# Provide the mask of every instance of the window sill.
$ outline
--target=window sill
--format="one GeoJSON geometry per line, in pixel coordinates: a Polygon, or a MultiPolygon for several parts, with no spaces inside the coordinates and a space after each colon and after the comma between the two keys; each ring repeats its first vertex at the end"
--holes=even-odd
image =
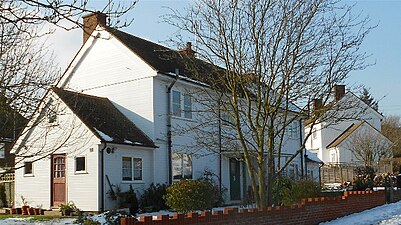
{"type": "Polygon", "coordinates": [[[173,120],[174,119],[185,121],[192,122],[196,122],[193,118],[191,119],[183,117],[176,116],[172,116],[173,120]]]}
{"type": "Polygon", "coordinates": [[[86,171],[75,171],[74,175],[78,175],[87,174],[89,173],[86,171]]]}
{"type": "Polygon", "coordinates": [[[142,180],[136,180],[134,181],[121,181],[121,183],[126,184],[142,184],[146,183],[142,180]]]}
{"type": "Polygon", "coordinates": [[[27,177],[34,177],[34,175],[32,174],[25,174],[22,176],[27,177]]]}

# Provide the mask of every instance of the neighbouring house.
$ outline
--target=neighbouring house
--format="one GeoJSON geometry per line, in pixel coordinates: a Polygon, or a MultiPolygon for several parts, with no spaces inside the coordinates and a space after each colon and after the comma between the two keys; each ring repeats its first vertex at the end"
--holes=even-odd
{"type": "Polygon", "coordinates": [[[12,147],[12,143],[16,140],[15,139],[22,130],[26,124],[26,119],[13,109],[7,104],[7,100],[4,96],[0,96],[0,171],[5,171],[10,168],[14,168],[14,155],[9,153],[12,147]]]}
{"type": "MultiPolygon", "coordinates": [[[[171,183],[184,179],[195,179],[201,177],[206,171],[215,174],[220,184],[228,190],[225,197],[227,202],[239,202],[246,193],[249,185],[247,173],[241,157],[228,152],[220,154],[217,147],[215,151],[195,150],[189,147],[194,141],[194,134],[190,132],[177,136],[177,130],[180,126],[199,123],[200,104],[193,100],[196,90],[204,88],[206,80],[212,78],[213,66],[197,59],[189,42],[184,50],[174,50],[106,26],[106,15],[97,13],[84,17],[84,43],[69,66],[60,82],[48,91],[34,118],[29,123],[23,135],[19,137],[13,149],[23,169],[16,171],[16,205],[21,205],[21,195],[32,205],[41,205],[45,208],[56,207],[62,202],[72,201],[81,209],[87,211],[101,211],[115,208],[117,203],[108,195],[118,188],[125,192],[131,186],[139,193],[153,183],[171,183]],[[195,61],[198,73],[196,77],[188,67],[188,60],[195,61]]],[[[302,120],[294,120],[288,130],[281,157],[282,164],[300,148],[304,130],[302,120]]],[[[302,154],[295,158],[287,172],[297,176],[309,165],[309,169],[315,168],[321,161],[305,153],[306,157],[302,154]]],[[[318,179],[318,172],[309,172],[309,176],[318,179]]]]}
{"type": "Polygon", "coordinates": [[[381,122],[384,116],[368,105],[364,103],[361,99],[351,92],[346,90],[344,85],[335,85],[334,90],[334,101],[323,107],[321,98],[313,100],[314,106],[314,111],[318,112],[321,108],[326,107],[315,124],[307,123],[305,127],[305,133],[312,132],[306,143],[306,148],[320,159],[327,165],[366,165],[364,157],[369,157],[376,163],[382,159],[389,157],[388,151],[392,143],[381,133],[381,122]]]}

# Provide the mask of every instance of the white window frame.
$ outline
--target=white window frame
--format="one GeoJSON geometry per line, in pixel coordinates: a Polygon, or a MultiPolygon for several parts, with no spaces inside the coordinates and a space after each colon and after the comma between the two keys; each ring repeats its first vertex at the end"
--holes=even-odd
{"type": "Polygon", "coordinates": [[[74,159],[74,168],[75,174],[86,174],[87,172],[87,157],[83,155],[79,156],[76,156],[74,159]],[[84,158],[84,170],[79,170],[78,172],[77,167],[77,159],[80,158],[84,158]]]}
{"type": "Polygon", "coordinates": [[[143,167],[143,163],[144,161],[142,157],[130,156],[122,156],[121,159],[121,178],[122,182],[130,182],[128,183],[136,182],[140,182],[140,183],[144,181],[143,167]],[[131,172],[130,170],[131,176],[130,180],[124,180],[123,167],[123,159],[126,158],[130,158],[131,168],[131,172]],[[140,175],[140,179],[136,179],[135,176],[136,169],[135,168],[135,159],[140,159],[141,161],[140,175]]]}
{"type": "Polygon", "coordinates": [[[182,107],[181,100],[182,100],[181,96],[181,92],[179,91],[173,90],[171,95],[172,103],[172,108],[171,114],[174,116],[178,117],[182,117],[182,107]],[[178,96],[178,100],[174,97],[177,96],[178,96]]]}
{"type": "Polygon", "coordinates": [[[5,145],[7,144],[3,143],[0,143],[0,159],[4,159],[5,157],[5,145]]]}
{"type": "Polygon", "coordinates": [[[172,162],[173,160],[173,179],[174,181],[178,181],[184,179],[193,179],[193,159],[192,154],[180,153],[173,153],[172,162]],[[178,170],[181,172],[179,179],[174,176],[175,167],[174,169],[174,158],[176,158],[177,156],[179,161],[180,159],[180,162],[178,162],[179,166],[178,170]],[[188,178],[185,173],[185,168],[187,168],[185,165],[185,159],[191,159],[187,161],[190,162],[190,175],[188,178]]]}
{"type": "Polygon", "coordinates": [[[33,162],[29,161],[25,161],[24,163],[24,167],[23,172],[24,176],[28,177],[32,177],[34,174],[34,167],[33,162]],[[30,173],[27,173],[26,166],[27,164],[31,164],[31,169],[30,173]]]}

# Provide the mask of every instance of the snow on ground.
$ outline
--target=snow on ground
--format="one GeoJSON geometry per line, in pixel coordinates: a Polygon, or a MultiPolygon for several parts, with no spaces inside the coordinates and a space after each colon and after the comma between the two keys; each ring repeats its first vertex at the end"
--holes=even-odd
{"type": "Polygon", "coordinates": [[[30,218],[8,218],[6,219],[0,220],[0,225],[70,225],[74,224],[75,218],[55,219],[56,220],[42,221],[30,221],[30,218]]]}
{"type": "Polygon", "coordinates": [[[359,213],[355,213],[344,217],[338,218],[330,222],[320,223],[320,225],[342,225],[346,224],[359,225],[401,225],[401,201],[395,203],[379,206],[359,213]]]}

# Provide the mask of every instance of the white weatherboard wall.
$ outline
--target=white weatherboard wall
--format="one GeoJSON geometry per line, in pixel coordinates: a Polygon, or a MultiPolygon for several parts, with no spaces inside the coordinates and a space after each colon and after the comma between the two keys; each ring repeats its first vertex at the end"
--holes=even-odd
{"type": "Polygon", "coordinates": [[[94,39],[93,37],[87,41],[81,51],[85,53],[80,60],[76,59],[72,66],[63,77],[62,85],[67,79],[68,81],[64,86],[70,89],[83,92],[87,94],[108,98],[118,105],[123,114],[133,121],[136,125],[150,137],[153,138],[153,95],[153,77],[157,73],[141,59],[118,40],[106,32],[102,31],[101,38],[94,39]]]}
{"type": "MultiPolygon", "coordinates": [[[[44,158],[33,162],[33,176],[28,176],[23,174],[24,169],[18,169],[15,174],[15,206],[21,206],[22,202],[21,195],[25,198],[31,206],[37,207],[40,206],[46,209],[51,207],[51,168],[50,151],[54,154],[66,154],[67,157],[66,162],[66,196],[66,201],[72,201],[81,209],[87,211],[97,211],[99,207],[97,199],[98,187],[98,166],[97,168],[98,156],[97,147],[100,142],[92,133],[72,112],[65,104],[60,103],[58,113],[57,123],[49,125],[45,116],[42,122],[34,128],[31,134],[30,142],[25,143],[27,149],[24,155],[31,153],[44,152],[33,158],[26,158],[25,161],[32,161],[44,156],[44,158]],[[87,169],[86,174],[75,174],[75,156],[86,156],[87,164],[87,169]],[[91,147],[95,150],[90,151],[91,147]]],[[[18,162],[21,158],[17,156],[16,161],[18,162]]],[[[58,100],[53,94],[51,98],[58,100]]],[[[23,165],[22,162],[17,167],[23,165]]],[[[19,154],[23,154],[22,150],[19,154]]]]}
{"type": "MultiPolygon", "coordinates": [[[[125,145],[120,145],[108,144],[107,147],[114,148],[114,153],[104,153],[104,165],[105,177],[107,174],[112,187],[115,192],[118,186],[122,192],[129,190],[130,184],[137,194],[142,194],[144,189],[148,188],[151,183],[154,182],[153,175],[153,170],[154,166],[153,161],[153,148],[147,148],[135,146],[125,145]],[[143,169],[142,172],[143,180],[139,181],[122,181],[122,157],[128,157],[141,158],[142,160],[143,169]]],[[[110,186],[105,178],[104,184],[105,198],[105,210],[114,209],[118,206],[118,200],[112,200],[107,193],[110,193],[110,186]]]]}

